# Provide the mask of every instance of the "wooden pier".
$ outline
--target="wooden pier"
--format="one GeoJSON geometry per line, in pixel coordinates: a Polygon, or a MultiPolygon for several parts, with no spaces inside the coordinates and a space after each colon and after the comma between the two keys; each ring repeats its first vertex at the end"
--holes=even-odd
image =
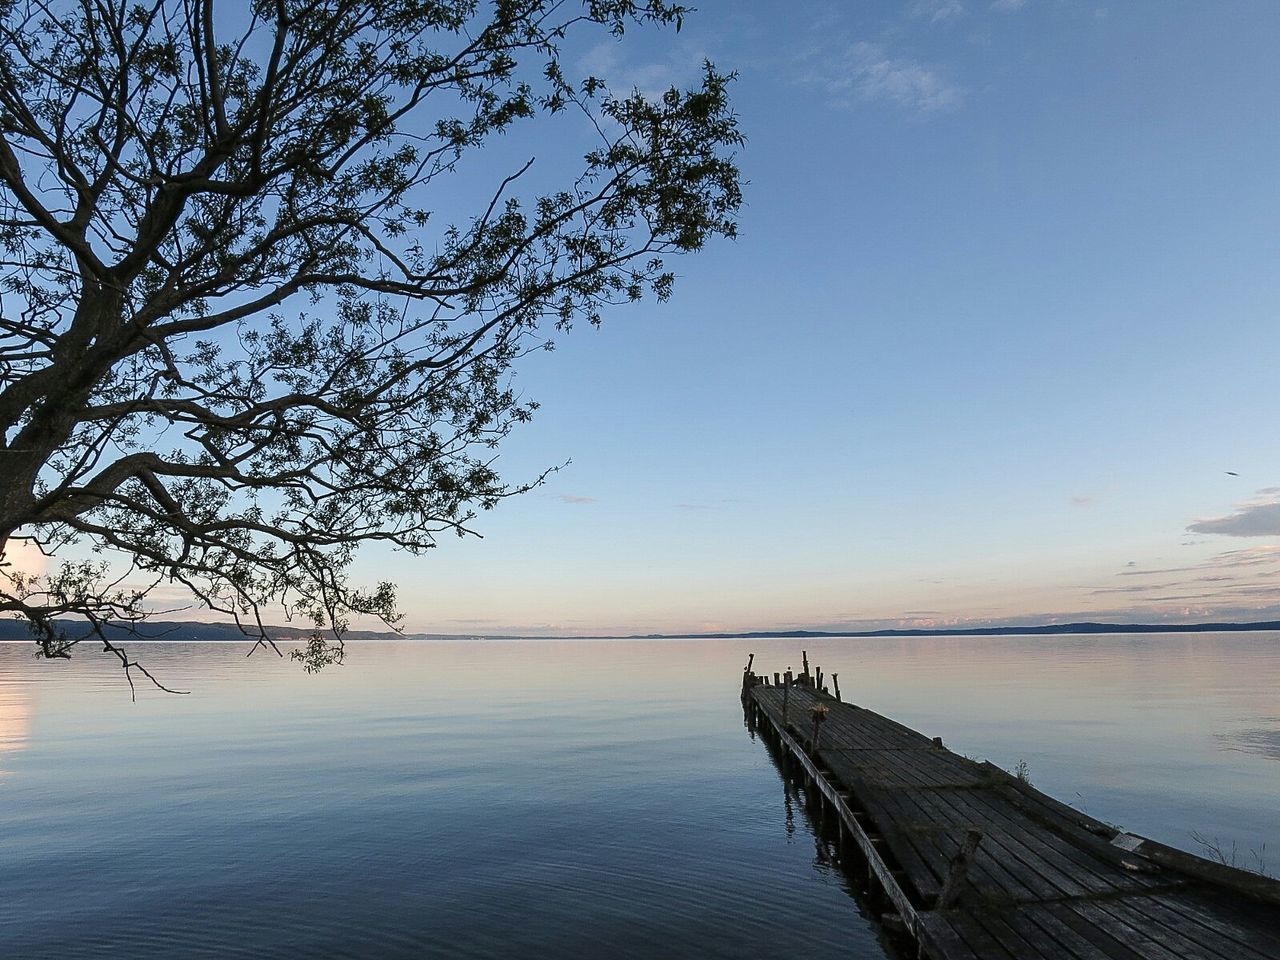
{"type": "Polygon", "coordinates": [[[1280,960],[1280,882],[1210,861],[1116,829],[1055,800],[994,765],[973,761],[947,750],[940,742],[887,718],[839,699],[838,676],[829,678],[837,694],[830,694],[820,669],[811,675],[806,658],[802,674],[756,675],[748,662],[741,691],[749,725],[776,748],[787,775],[799,780],[838,843],[846,868],[860,873],[869,896],[884,906],[883,920],[905,943],[907,955],[945,960],[1280,960]]]}

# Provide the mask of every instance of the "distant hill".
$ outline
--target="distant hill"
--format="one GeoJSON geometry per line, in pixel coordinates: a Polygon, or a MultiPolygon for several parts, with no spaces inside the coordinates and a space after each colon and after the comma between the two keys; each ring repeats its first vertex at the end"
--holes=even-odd
{"type": "Polygon", "coordinates": [[[1129,624],[1086,622],[1058,624],[998,626],[957,629],[891,629],[838,632],[804,630],[693,634],[659,634],[637,635],[616,639],[672,639],[679,638],[712,639],[744,638],[751,639],[844,638],[963,636],[1106,634],[1280,631],[1280,621],[1260,621],[1240,623],[1151,624],[1129,624]]]}
{"type": "MultiPolygon", "coordinates": [[[[188,621],[148,621],[129,626],[109,624],[103,629],[109,640],[118,641],[156,640],[245,641],[249,638],[232,623],[188,621]]],[[[0,620],[0,640],[28,640],[32,637],[25,621],[13,619],[0,620]]],[[[278,640],[295,640],[309,635],[311,631],[305,628],[284,626],[270,626],[266,629],[271,637],[278,640]]],[[[392,632],[352,631],[347,635],[352,640],[391,638],[397,636],[392,632]]],[[[84,624],[66,620],[67,632],[73,635],[84,630],[84,624]]]]}
{"type": "MultiPolygon", "coordinates": [[[[600,636],[593,639],[726,639],[731,638],[766,639],[924,637],[939,636],[1068,635],[1280,631],[1280,620],[1241,623],[1137,624],[1082,622],[1055,624],[997,626],[957,629],[895,629],[843,632],[803,630],[691,634],[687,633],[614,636],[600,636]]],[[[175,621],[156,621],[137,624],[130,629],[117,624],[105,627],[108,638],[114,641],[245,641],[249,639],[234,624],[222,622],[175,621]]],[[[430,634],[421,633],[402,636],[389,631],[353,631],[347,634],[348,640],[464,640],[468,639],[501,640],[524,639],[518,635],[430,634]]],[[[0,641],[31,640],[31,635],[24,621],[13,619],[0,619],[0,641]]],[[[305,627],[270,626],[266,629],[275,640],[291,641],[306,637],[311,631],[305,627]]],[[[79,624],[68,622],[69,633],[84,628],[79,624]]],[[[536,639],[583,639],[579,637],[539,637],[536,639]]]]}

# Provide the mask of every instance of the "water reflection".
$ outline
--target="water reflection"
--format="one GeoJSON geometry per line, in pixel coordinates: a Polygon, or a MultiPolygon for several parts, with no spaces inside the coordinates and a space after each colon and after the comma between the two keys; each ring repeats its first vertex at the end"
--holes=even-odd
{"type": "Polygon", "coordinates": [[[612,958],[738,957],[778,952],[797,958],[882,957],[873,927],[850,906],[838,878],[816,872],[808,844],[788,843],[768,757],[746,741],[732,686],[720,694],[726,650],[682,645],[431,645],[366,645],[343,669],[311,678],[225,647],[169,645],[145,651],[149,665],[196,691],[180,699],[140,690],[136,705],[108,665],[87,657],[54,674],[0,649],[0,658],[38,695],[42,717],[13,776],[0,779],[0,831],[7,853],[0,879],[0,938],[6,957],[47,958],[271,957],[496,958],[517,955],[594,959],[605,943],[612,958]]]}
{"type": "Polygon", "coordinates": [[[31,699],[27,683],[15,678],[5,668],[5,661],[0,659],[0,776],[4,776],[9,767],[10,755],[21,751],[26,747],[30,733],[32,713],[31,699]]]}
{"type": "MultiPolygon", "coordinates": [[[[0,879],[0,940],[6,955],[28,958],[291,957],[596,957],[606,941],[612,958],[786,955],[792,959],[882,955],[875,928],[852,907],[839,858],[770,754],[744,733],[736,689],[749,651],[763,670],[800,661],[790,640],[358,644],[345,667],[312,678],[276,659],[246,659],[240,645],[161,644],[144,651],[148,667],[192,696],[172,697],[141,687],[134,705],[117,666],[90,653],[70,663],[36,663],[23,645],[0,648],[0,833],[6,848],[0,879]]],[[[810,658],[839,673],[844,696],[1006,768],[1023,758],[1037,787],[1124,827],[1194,851],[1191,830],[1251,848],[1280,849],[1274,799],[1280,792],[1275,742],[1280,650],[1274,635],[806,640],[810,658]]]]}
{"type": "Polygon", "coordinates": [[[784,751],[768,737],[757,736],[755,729],[749,725],[752,742],[767,753],[782,788],[785,824],[788,843],[796,843],[799,835],[807,837],[813,844],[812,867],[816,875],[826,877],[839,884],[849,901],[848,906],[860,919],[876,930],[878,945],[887,958],[898,958],[913,954],[909,940],[901,936],[897,941],[892,927],[883,924],[882,919],[896,915],[878,887],[871,883],[867,863],[844,833],[817,791],[806,784],[784,751]]]}

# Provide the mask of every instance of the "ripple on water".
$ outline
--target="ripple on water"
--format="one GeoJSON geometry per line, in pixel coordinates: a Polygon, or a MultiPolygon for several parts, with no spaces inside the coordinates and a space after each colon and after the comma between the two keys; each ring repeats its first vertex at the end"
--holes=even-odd
{"type": "MultiPolygon", "coordinates": [[[[598,958],[789,956],[789,960],[884,956],[875,935],[816,842],[801,804],[788,799],[766,749],[744,733],[733,682],[757,642],[357,645],[347,666],[312,678],[270,657],[246,661],[239,646],[167,644],[146,648],[147,662],[193,695],[175,699],[141,688],[135,705],[111,664],[88,655],[68,664],[36,664],[22,647],[0,647],[0,954],[33,960],[161,957],[598,958]]],[[[1048,641],[1015,638],[890,641],[808,640],[809,659],[840,675],[845,695],[1004,765],[1029,756],[1036,784],[1069,799],[1079,795],[1094,815],[1184,846],[1188,825],[1214,835],[1268,840],[1280,778],[1274,691],[1280,684],[1276,647],[1257,638],[1145,638],[1048,641]],[[1216,805],[1223,825],[1202,820],[1216,805]]],[[[769,653],[769,669],[800,659],[789,645],[769,653]]]]}

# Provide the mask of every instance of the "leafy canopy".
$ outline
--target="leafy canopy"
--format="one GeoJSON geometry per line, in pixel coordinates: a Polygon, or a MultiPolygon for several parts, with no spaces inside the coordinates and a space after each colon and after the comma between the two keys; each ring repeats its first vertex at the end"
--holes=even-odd
{"type": "Polygon", "coordinates": [[[75,559],[39,576],[8,564],[0,577],[0,610],[29,620],[43,656],[62,657],[87,637],[136,667],[105,626],[136,623],[157,610],[157,597],[187,593],[268,644],[261,610],[278,603],[316,627],[303,658],[311,669],[340,658],[342,635],[354,613],[398,621],[392,584],[359,590],[347,577],[356,547],[375,540],[420,554],[444,532],[468,533],[475,513],[531,485],[505,483],[495,471],[495,445],[536,407],[512,389],[511,366],[553,329],[599,320],[609,305],[672,292],[668,258],[733,233],[741,196],[733,152],[742,143],[725,90],[731,78],[705,63],[699,87],[647,97],[636,91],[613,93],[602,78],[571,76],[561,51],[568,38],[594,30],[616,35],[637,24],[680,25],[686,10],[664,0],[494,0],[266,0],[215,7],[214,0],[0,0],[0,546],[28,540],[75,559]],[[432,207],[457,203],[465,165],[496,136],[530,123],[560,124],[575,115],[596,144],[553,191],[525,190],[534,161],[513,166],[480,195],[471,215],[441,224],[432,207]]]}

